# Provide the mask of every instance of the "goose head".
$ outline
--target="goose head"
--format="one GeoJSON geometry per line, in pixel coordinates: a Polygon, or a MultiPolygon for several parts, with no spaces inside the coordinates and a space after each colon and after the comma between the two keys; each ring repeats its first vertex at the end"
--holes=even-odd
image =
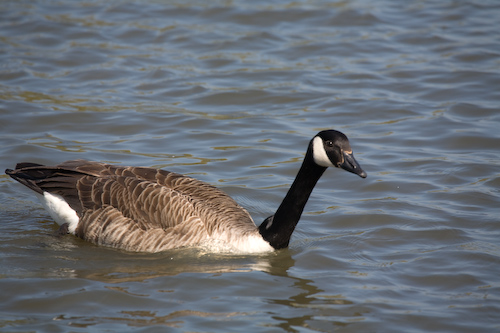
{"type": "Polygon", "coordinates": [[[324,130],[315,135],[310,142],[304,159],[301,167],[293,183],[275,214],[269,217],[260,225],[259,230],[261,235],[273,248],[278,249],[284,248],[288,246],[292,234],[300,218],[304,208],[313,189],[317,182],[328,167],[340,168],[364,178],[368,177],[366,173],[360,166],[354,157],[351,147],[347,138],[343,133],[335,130],[324,130]]]}
{"type": "Polygon", "coordinates": [[[367,177],[366,172],[362,170],[359,164],[355,159],[347,137],[341,132],[334,130],[326,130],[319,132],[311,141],[310,146],[314,163],[322,167],[334,167],[341,168],[347,171],[355,174],[363,178],[367,177]]]}

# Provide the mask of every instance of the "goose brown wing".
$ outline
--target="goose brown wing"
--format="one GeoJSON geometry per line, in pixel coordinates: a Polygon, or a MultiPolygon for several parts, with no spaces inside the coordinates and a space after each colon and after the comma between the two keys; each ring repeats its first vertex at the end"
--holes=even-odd
{"type": "Polygon", "coordinates": [[[62,196],[77,213],[80,218],[76,234],[82,238],[97,244],[112,246],[129,250],[155,252],[164,249],[198,244],[206,238],[223,234],[227,237],[234,233],[245,234],[256,230],[250,215],[231,198],[219,189],[198,180],[175,173],[157,169],[138,167],[120,167],[103,163],[74,160],[52,167],[22,163],[22,167],[10,173],[12,177],[23,179],[22,183],[38,192],[47,191],[62,196]]]}

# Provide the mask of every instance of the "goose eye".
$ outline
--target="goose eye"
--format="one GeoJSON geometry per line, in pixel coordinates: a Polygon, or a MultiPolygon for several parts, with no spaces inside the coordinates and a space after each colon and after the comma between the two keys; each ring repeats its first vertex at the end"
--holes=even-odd
{"type": "Polygon", "coordinates": [[[326,145],[329,147],[333,147],[333,145],[334,145],[332,141],[328,140],[327,142],[326,140],[326,145]]]}

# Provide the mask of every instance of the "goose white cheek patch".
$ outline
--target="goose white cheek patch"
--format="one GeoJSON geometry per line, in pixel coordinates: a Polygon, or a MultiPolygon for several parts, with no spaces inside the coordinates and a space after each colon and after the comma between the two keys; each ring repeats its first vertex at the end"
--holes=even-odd
{"type": "Polygon", "coordinates": [[[316,136],[313,140],[313,158],[315,163],[320,166],[325,167],[334,167],[334,166],[328,157],[326,152],[324,148],[323,140],[318,136],[316,136]]]}

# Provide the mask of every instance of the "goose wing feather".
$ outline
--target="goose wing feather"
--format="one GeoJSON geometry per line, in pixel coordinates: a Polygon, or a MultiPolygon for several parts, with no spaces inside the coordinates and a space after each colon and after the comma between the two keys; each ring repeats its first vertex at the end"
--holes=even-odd
{"type": "Polygon", "coordinates": [[[121,167],[103,163],[74,160],[52,167],[24,164],[24,169],[13,171],[26,181],[22,183],[39,192],[46,191],[62,196],[76,212],[80,218],[76,232],[79,237],[97,244],[136,251],[155,252],[177,247],[197,245],[208,239],[217,239],[231,243],[235,238],[259,233],[248,212],[222,191],[208,184],[190,177],[162,170],[142,167],[121,167]]]}

